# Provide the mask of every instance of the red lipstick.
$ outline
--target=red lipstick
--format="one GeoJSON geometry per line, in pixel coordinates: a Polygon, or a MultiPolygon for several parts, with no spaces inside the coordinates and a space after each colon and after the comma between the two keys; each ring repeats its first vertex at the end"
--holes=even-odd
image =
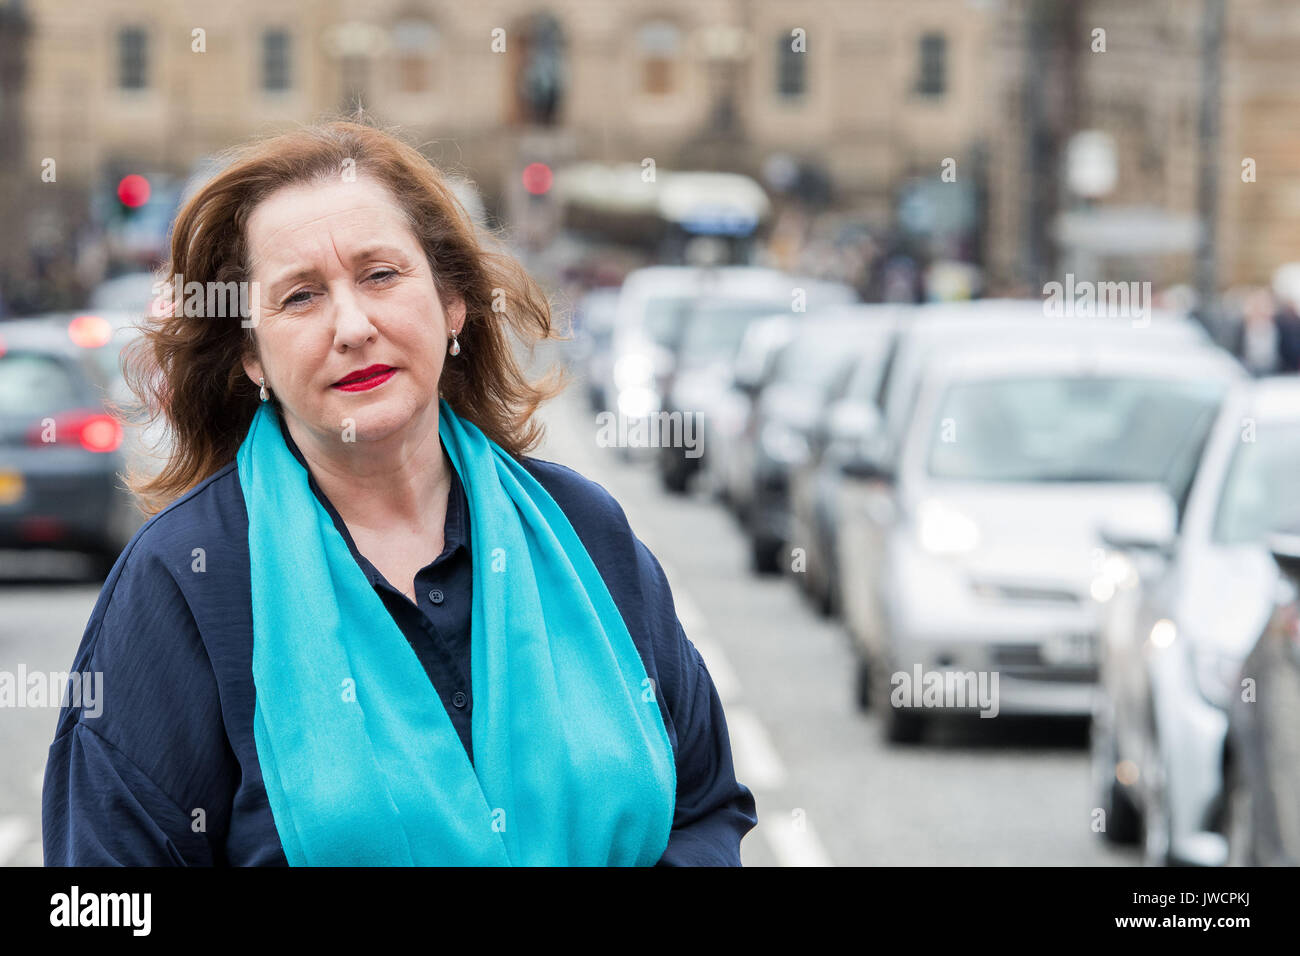
{"type": "Polygon", "coordinates": [[[387,365],[377,364],[350,373],[331,386],[339,390],[352,392],[366,390],[376,387],[391,378],[397,369],[387,365]]]}

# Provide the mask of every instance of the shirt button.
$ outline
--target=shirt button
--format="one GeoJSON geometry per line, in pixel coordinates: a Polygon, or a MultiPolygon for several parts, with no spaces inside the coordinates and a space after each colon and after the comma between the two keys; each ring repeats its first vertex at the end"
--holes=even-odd
{"type": "Polygon", "coordinates": [[[444,592],[439,589],[433,589],[428,592],[429,600],[436,605],[442,604],[444,600],[444,592]]]}
{"type": "Polygon", "coordinates": [[[453,695],[452,702],[455,707],[462,710],[467,704],[467,697],[465,693],[460,691],[458,691],[453,695]]]}

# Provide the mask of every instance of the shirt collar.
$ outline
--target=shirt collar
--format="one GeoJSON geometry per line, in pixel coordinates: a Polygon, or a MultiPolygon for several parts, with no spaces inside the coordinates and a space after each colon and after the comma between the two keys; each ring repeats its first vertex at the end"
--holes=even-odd
{"type": "MultiPolygon", "coordinates": [[[[451,469],[451,484],[444,527],[444,547],[442,553],[431,560],[436,561],[462,547],[469,548],[467,519],[468,511],[468,501],[459,475],[453,465],[451,469]]],[[[281,433],[288,448],[307,472],[310,488],[330,516],[354,556],[359,562],[373,585],[378,582],[379,572],[357,549],[345,523],[316,481],[301,451],[291,436],[282,416],[277,409],[281,433]]]]}

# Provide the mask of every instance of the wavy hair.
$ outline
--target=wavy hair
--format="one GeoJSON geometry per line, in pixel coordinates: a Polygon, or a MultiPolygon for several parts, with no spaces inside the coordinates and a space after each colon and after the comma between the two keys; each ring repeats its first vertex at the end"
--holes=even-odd
{"type": "MultiPolygon", "coordinates": [[[[178,273],[185,283],[241,283],[251,280],[246,226],[256,206],[281,187],[334,180],[351,164],[356,174],[372,175],[389,189],[426,256],[443,306],[460,296],[466,307],[459,357],[444,365],[438,392],[452,407],[515,458],[534,448],[544,434],[532,416],[538,407],[569,384],[558,371],[537,382],[528,380],[516,357],[511,337],[530,348],[554,334],[550,303],[539,285],[512,256],[495,248],[500,236],[479,230],[435,166],[416,149],[389,132],[357,121],[338,120],[291,130],[225,151],[223,169],[184,204],[173,225],[169,259],[158,275],[167,286],[178,273]]],[[[141,326],[142,334],[123,351],[124,373],[150,424],[162,420],[168,441],[161,471],[129,471],[126,482],[147,515],[154,513],[233,460],[259,404],[257,385],[248,379],[241,360],[258,352],[253,329],[238,321],[195,317],[187,306],[176,315],[156,308],[141,326]]]]}

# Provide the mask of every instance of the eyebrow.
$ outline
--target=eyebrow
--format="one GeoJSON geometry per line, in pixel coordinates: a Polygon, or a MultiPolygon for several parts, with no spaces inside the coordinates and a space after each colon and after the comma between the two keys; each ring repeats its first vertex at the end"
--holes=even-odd
{"type": "MultiPolygon", "coordinates": [[[[385,243],[379,243],[366,246],[357,252],[352,258],[354,262],[361,261],[381,254],[385,254],[405,260],[407,256],[402,250],[395,246],[385,243]]],[[[272,280],[267,286],[269,290],[273,291],[304,278],[309,278],[316,275],[316,270],[312,268],[301,268],[285,274],[272,280]]]]}

